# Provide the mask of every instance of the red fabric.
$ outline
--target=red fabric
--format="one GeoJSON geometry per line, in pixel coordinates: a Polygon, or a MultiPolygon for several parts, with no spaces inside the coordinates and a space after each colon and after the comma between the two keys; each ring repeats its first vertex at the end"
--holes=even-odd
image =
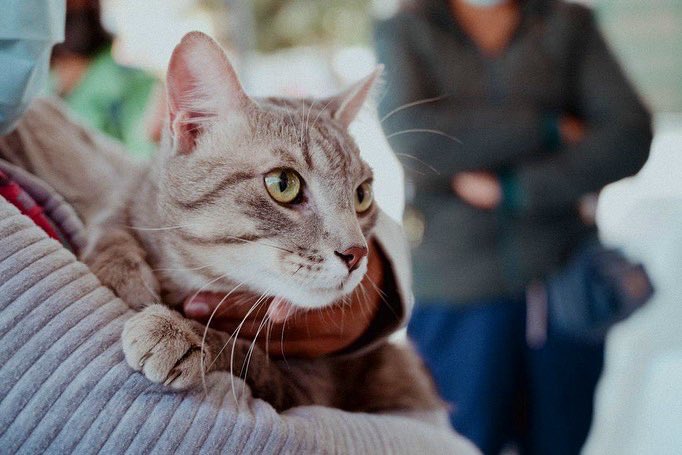
{"type": "Polygon", "coordinates": [[[22,213],[30,218],[52,238],[59,240],[59,237],[55,229],[43,211],[42,207],[35,202],[20,186],[9,178],[5,173],[0,170],[0,195],[18,208],[22,213]]]}

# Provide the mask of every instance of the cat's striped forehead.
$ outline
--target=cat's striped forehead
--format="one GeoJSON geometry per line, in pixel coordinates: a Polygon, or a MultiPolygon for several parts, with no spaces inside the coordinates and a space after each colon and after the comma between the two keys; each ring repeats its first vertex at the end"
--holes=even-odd
{"type": "Polygon", "coordinates": [[[332,174],[338,179],[347,183],[362,178],[366,179],[372,177],[371,169],[360,157],[359,150],[345,128],[332,120],[327,109],[327,101],[311,99],[268,98],[257,100],[261,111],[253,119],[253,128],[260,134],[264,133],[275,136],[290,146],[277,151],[283,161],[291,160],[305,166],[305,171],[318,174],[332,174]]]}
{"type": "MultiPolygon", "coordinates": [[[[199,141],[196,152],[189,155],[172,157],[167,162],[162,183],[165,195],[172,206],[182,211],[177,215],[183,217],[198,210],[205,217],[218,219],[221,227],[234,223],[234,231],[243,234],[271,237],[287,232],[309,238],[329,229],[329,225],[343,223],[359,223],[363,233],[367,234],[373,227],[376,214],[374,208],[358,218],[354,206],[354,194],[360,184],[372,178],[371,168],[361,159],[359,149],[345,128],[331,117],[323,100],[269,98],[257,100],[258,108],[248,114],[248,124],[237,133],[232,129],[210,128],[199,141]],[[263,186],[264,174],[278,168],[291,168],[303,178],[306,195],[310,196],[314,215],[302,217],[277,206],[263,186]]],[[[209,226],[203,219],[202,226],[209,226]]]]}

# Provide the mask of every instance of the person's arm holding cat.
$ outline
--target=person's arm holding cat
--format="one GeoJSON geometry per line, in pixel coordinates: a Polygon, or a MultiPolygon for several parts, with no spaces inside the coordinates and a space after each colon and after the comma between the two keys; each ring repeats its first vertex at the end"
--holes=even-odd
{"type": "MultiPolygon", "coordinates": [[[[19,447],[25,442],[44,447],[83,448],[88,444],[103,444],[106,438],[106,446],[127,447],[134,440],[135,446],[206,448],[211,450],[242,451],[268,443],[292,452],[383,453],[477,453],[470,443],[451,431],[443,412],[357,414],[324,407],[299,407],[281,414],[260,400],[249,399],[249,394],[243,396],[238,408],[230,404],[229,374],[216,372],[209,379],[209,396],[198,390],[182,394],[169,394],[140,375],[130,376],[129,368],[120,356],[119,330],[125,320],[133,314],[89,273],[70,284],[65,284],[82,275],[84,268],[63,248],[59,256],[11,275],[13,283],[24,283],[29,291],[0,292],[0,319],[12,318],[11,305],[15,294],[36,297],[22,302],[23,311],[33,312],[33,316],[4,325],[0,333],[0,345],[6,353],[19,352],[22,346],[43,346],[32,350],[37,357],[32,376],[17,377],[17,363],[13,360],[0,366],[0,379],[7,389],[18,389],[0,404],[1,415],[16,420],[17,412],[26,413],[22,425],[10,425],[0,439],[8,447],[19,447]],[[82,364],[76,379],[69,374],[71,366],[64,356],[47,356],[49,347],[67,355],[76,349],[97,352],[101,361],[82,364]],[[80,409],[108,409],[96,419],[91,413],[73,409],[70,390],[79,390],[80,409]],[[34,394],[37,389],[43,399],[55,400],[49,410],[34,400],[26,403],[21,394],[34,394]],[[236,427],[206,434],[216,422],[232,422],[237,416],[241,423],[236,427]],[[51,320],[50,327],[40,331],[28,326],[35,318],[51,320]],[[124,420],[124,414],[154,416],[140,420],[124,420]],[[181,433],[164,431],[165,422],[171,422],[181,433]],[[61,294],[73,300],[60,303],[52,298],[61,294]],[[81,272],[71,278],[64,273],[73,268],[81,272]],[[60,393],[66,401],[45,395],[60,393]],[[72,336],[76,331],[88,334],[85,338],[72,336]],[[13,334],[32,333],[28,340],[13,334]],[[34,285],[36,273],[43,278],[34,285]],[[193,422],[184,426],[176,422],[193,422]]],[[[52,103],[40,102],[35,104],[17,130],[19,134],[5,137],[0,154],[20,165],[27,163],[42,174],[49,173],[48,163],[58,156],[71,161],[71,177],[87,176],[91,165],[111,167],[113,175],[124,175],[132,169],[98,146],[88,149],[87,144],[99,144],[98,134],[75,123],[52,103]]],[[[409,292],[409,264],[403,250],[403,239],[390,231],[399,232],[399,227],[383,225],[377,228],[386,256],[378,256],[381,268],[398,276],[402,287],[409,292]]],[[[34,241],[18,253],[14,211],[10,211],[0,229],[0,271],[18,270],[12,259],[40,253],[34,241]]],[[[94,201],[89,194],[80,194],[79,179],[63,176],[54,180],[61,190],[82,203],[79,207],[91,211],[94,201]]],[[[295,330],[287,331],[285,353],[290,339],[305,340],[293,346],[292,354],[314,354],[318,348],[316,341],[307,338],[307,329],[299,324],[295,330]]],[[[344,331],[337,346],[346,345],[356,336],[344,331]]],[[[370,260],[369,275],[377,279],[374,263],[370,260]]],[[[386,294],[394,292],[388,283],[380,287],[386,294]]],[[[5,204],[0,201],[3,217],[6,213],[5,204]]],[[[26,229],[34,238],[39,233],[26,229]]],[[[334,325],[323,319],[320,325],[334,325]]],[[[364,322],[357,330],[364,331],[364,322]]]]}
{"type": "MultiPolygon", "coordinates": [[[[416,452],[439,451],[474,453],[472,446],[448,430],[441,411],[418,413],[411,418],[399,415],[355,415],[332,409],[302,408],[280,415],[256,401],[248,400],[249,415],[258,417],[251,428],[246,421],[229,430],[232,437],[227,438],[216,432],[204,433],[216,422],[237,414],[245,416],[243,408],[236,410],[197,391],[197,399],[184,399],[176,394],[157,394],[152,404],[140,390],[156,386],[132,378],[117,353],[121,351],[115,337],[125,318],[118,317],[126,312],[120,300],[112,298],[65,248],[59,249],[13,207],[0,198],[3,223],[0,227],[0,273],[14,285],[0,293],[0,306],[3,318],[14,318],[16,308],[32,317],[14,319],[12,324],[2,324],[0,343],[11,358],[0,367],[1,382],[8,393],[1,402],[4,430],[0,438],[5,448],[68,451],[86,447],[139,447],[150,443],[158,448],[170,443],[175,447],[208,447],[235,450],[235,443],[263,448],[263,444],[277,444],[284,451],[308,451],[375,452],[385,450],[416,452]],[[175,420],[193,422],[191,431],[174,435],[153,428],[175,420]],[[148,415],[152,411],[155,418],[134,422],[126,418],[133,415],[148,415]],[[27,363],[24,356],[22,348],[31,346],[31,361],[27,363]],[[322,436],[329,428],[334,428],[334,436],[322,436]],[[33,375],[16,374],[30,367],[33,375]],[[199,410],[212,409],[212,417],[199,410]],[[40,399],[25,399],[35,395],[40,399]]],[[[37,103],[34,110],[12,134],[0,140],[3,157],[32,170],[38,175],[49,180],[77,205],[86,221],[97,211],[96,196],[113,181],[136,172],[134,165],[118,158],[92,133],[75,124],[52,103],[37,103]],[[99,181],[96,177],[80,184],[81,178],[90,174],[92,164],[109,177],[99,181]],[[70,162],[55,174],[49,163],[70,162]]],[[[386,256],[372,256],[396,275],[398,294],[409,301],[409,280],[403,280],[408,269],[400,235],[388,223],[376,228],[386,256]]],[[[7,163],[7,169],[44,192],[53,191],[24,171],[7,163]]],[[[225,397],[226,374],[222,373],[212,387],[225,397]]],[[[361,323],[356,333],[337,344],[343,347],[364,330],[361,323]]],[[[403,302],[402,323],[409,313],[409,302],[403,302]]],[[[293,352],[313,352],[298,345],[293,352]]],[[[375,266],[371,266],[370,275],[378,279],[375,266]]],[[[389,294],[396,282],[383,288],[389,294]]]]}
{"type": "MultiPolygon", "coordinates": [[[[15,356],[0,367],[0,380],[6,390],[12,390],[0,404],[0,414],[8,426],[0,440],[7,447],[60,447],[67,451],[80,447],[129,447],[155,446],[160,450],[182,447],[231,453],[263,449],[264,444],[294,453],[477,453],[471,444],[452,431],[443,412],[410,412],[351,413],[327,407],[298,407],[280,414],[264,401],[251,399],[247,386],[238,407],[232,404],[229,373],[216,372],[208,378],[209,396],[200,389],[181,394],[167,393],[140,375],[132,375],[120,352],[120,328],[133,312],[101,285],[66,249],[30,267],[18,269],[17,260],[28,255],[42,255],[34,239],[17,251],[18,244],[26,239],[16,231],[17,221],[26,222],[0,201],[3,222],[0,229],[0,269],[7,279],[20,286],[12,292],[0,292],[0,320],[7,322],[0,331],[1,351],[15,356]],[[96,362],[85,359],[75,378],[70,360],[84,357],[68,355],[81,351],[98,353],[96,362]],[[32,364],[16,361],[24,346],[31,347],[32,364]],[[15,319],[12,304],[22,311],[33,315],[20,320],[15,319]],[[32,325],[34,320],[52,321],[42,331],[32,325]],[[219,431],[208,431],[217,423],[231,426],[219,431]],[[34,364],[31,375],[17,375],[34,364]],[[41,400],[24,400],[37,392],[41,400]],[[171,422],[175,431],[166,431],[166,422],[171,422]],[[51,400],[52,406],[45,408],[42,400],[51,400]],[[139,420],[125,416],[154,416],[139,420]],[[106,410],[97,416],[88,410],[106,410]],[[61,294],[66,301],[54,300],[61,294]],[[31,334],[28,339],[16,333],[31,334]],[[15,294],[27,297],[19,301],[15,294]]],[[[85,147],[97,134],[76,124],[69,117],[55,115],[54,106],[40,101],[29,113],[29,122],[20,124],[20,141],[2,150],[18,160],[14,163],[30,162],[37,170],[48,170],[46,162],[58,155],[72,161],[72,177],[88,175],[88,162],[106,166],[111,156],[97,147],[89,149],[85,147]],[[52,143],[49,137],[61,138],[52,143]]],[[[401,250],[402,238],[388,235],[383,245],[387,256],[378,262],[397,276],[404,276],[409,265],[401,250]]],[[[307,327],[295,324],[296,330],[287,331],[285,354],[290,340],[305,340],[293,346],[292,354],[315,353],[319,347],[315,339],[307,339],[307,327]]],[[[78,178],[55,180],[66,193],[86,203],[80,208],[88,208],[89,194],[78,195],[78,178]]],[[[356,336],[344,331],[337,346],[346,345],[356,336]]],[[[23,226],[24,232],[37,239],[40,231],[23,226]]],[[[387,284],[379,288],[389,294],[395,291],[387,284]]],[[[383,236],[387,226],[380,226],[376,235],[383,236]]],[[[324,318],[320,325],[336,326],[324,318]]],[[[112,167],[125,171],[125,166],[112,167]]],[[[409,281],[402,286],[409,290],[409,281]]]]}

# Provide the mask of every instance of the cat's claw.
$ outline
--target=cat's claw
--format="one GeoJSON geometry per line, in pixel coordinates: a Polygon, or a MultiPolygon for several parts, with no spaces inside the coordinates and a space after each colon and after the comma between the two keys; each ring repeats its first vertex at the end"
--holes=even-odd
{"type": "Polygon", "coordinates": [[[139,361],[138,364],[140,368],[143,368],[144,364],[144,362],[153,354],[150,352],[148,352],[142,356],[139,361]]]}
{"type": "Polygon", "coordinates": [[[173,369],[171,372],[164,383],[164,386],[170,386],[172,382],[176,379],[181,375],[181,371],[173,369]]]}
{"type": "Polygon", "coordinates": [[[143,373],[150,381],[163,384],[175,389],[183,389],[199,384],[202,376],[202,367],[210,363],[211,356],[201,346],[201,336],[197,334],[191,323],[179,314],[162,305],[152,305],[129,319],[125,325],[122,337],[123,349],[128,364],[134,369],[143,373]]]}

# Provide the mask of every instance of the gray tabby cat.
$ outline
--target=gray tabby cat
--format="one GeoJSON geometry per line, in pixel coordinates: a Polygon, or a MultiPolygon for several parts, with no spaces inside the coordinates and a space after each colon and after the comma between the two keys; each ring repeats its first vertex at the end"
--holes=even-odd
{"type": "MultiPolygon", "coordinates": [[[[331,304],[356,289],[367,269],[367,241],[379,213],[371,193],[372,173],[346,130],[364,102],[378,76],[378,70],[338,96],[323,100],[253,99],[245,94],[223,50],[211,38],[195,31],[185,36],[172,55],[167,78],[169,120],[159,152],[150,166],[135,176],[112,199],[124,202],[101,214],[90,230],[90,242],[83,257],[96,275],[125,301],[141,311],[128,321],[123,332],[123,348],[128,364],[151,380],[179,389],[199,384],[204,372],[217,369],[241,372],[249,354],[250,342],[229,340],[229,335],[209,329],[203,344],[204,327],[171,309],[197,290],[228,292],[237,287],[276,297],[269,314],[273,319],[297,308],[320,308],[331,304]],[[168,306],[150,303],[158,294],[168,306]]],[[[280,410],[303,404],[327,405],[354,411],[375,411],[385,409],[432,409],[442,405],[414,352],[385,343],[365,354],[351,358],[289,361],[286,367],[256,348],[244,377],[254,396],[264,399],[280,410]]]]}

